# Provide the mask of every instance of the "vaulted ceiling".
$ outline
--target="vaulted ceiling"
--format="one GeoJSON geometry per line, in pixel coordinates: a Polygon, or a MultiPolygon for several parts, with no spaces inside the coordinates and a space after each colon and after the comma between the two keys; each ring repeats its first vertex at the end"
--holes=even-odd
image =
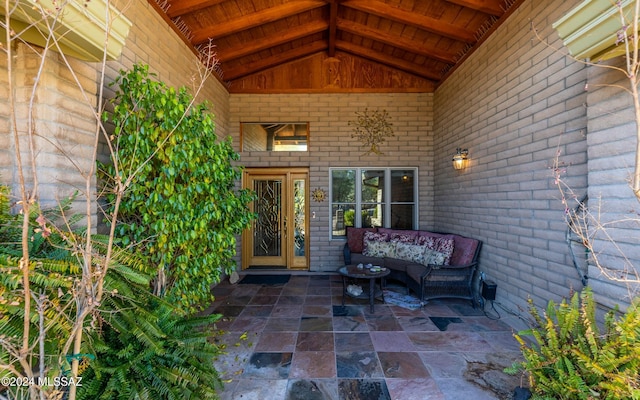
{"type": "Polygon", "coordinates": [[[518,7],[522,0],[226,0],[149,0],[195,52],[206,58],[215,50],[219,78],[232,93],[315,92],[351,92],[388,91],[431,92],[503,21],[518,7]]]}

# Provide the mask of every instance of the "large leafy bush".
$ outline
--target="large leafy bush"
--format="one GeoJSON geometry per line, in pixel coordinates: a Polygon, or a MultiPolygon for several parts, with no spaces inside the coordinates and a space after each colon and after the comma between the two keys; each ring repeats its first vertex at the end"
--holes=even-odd
{"type": "Polygon", "coordinates": [[[114,110],[108,116],[115,126],[114,142],[116,162],[101,166],[103,179],[108,187],[115,179],[124,181],[136,174],[120,206],[120,219],[117,232],[129,246],[148,255],[159,268],[155,293],[164,295],[187,310],[194,310],[210,301],[210,285],[218,281],[223,271],[229,273],[233,269],[237,235],[248,225],[252,216],[247,205],[252,199],[251,192],[235,189],[242,171],[232,164],[239,156],[232,148],[230,139],[219,140],[215,133],[215,126],[205,104],[195,104],[192,95],[184,88],[177,90],[153,79],[146,66],[136,65],[128,72],[122,71],[116,81],[118,89],[113,100],[114,110]]]}
{"type": "Polygon", "coordinates": [[[524,361],[515,365],[508,372],[526,371],[529,376],[530,384],[534,399],[640,399],[640,302],[637,298],[622,316],[618,316],[615,310],[606,313],[604,327],[601,333],[596,320],[595,303],[591,289],[587,288],[580,293],[575,293],[569,302],[563,300],[558,306],[550,300],[545,314],[541,315],[530,301],[530,312],[538,327],[519,332],[515,337],[521,345],[524,361]],[[530,345],[525,338],[532,337],[536,342],[530,345]]]}

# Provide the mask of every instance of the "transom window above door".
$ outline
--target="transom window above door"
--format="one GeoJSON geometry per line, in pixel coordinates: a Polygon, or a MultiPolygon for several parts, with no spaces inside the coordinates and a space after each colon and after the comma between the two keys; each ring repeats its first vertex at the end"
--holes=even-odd
{"type": "Polygon", "coordinates": [[[385,227],[397,229],[414,229],[417,225],[417,168],[332,168],[330,172],[331,224],[331,238],[341,238],[346,236],[346,227],[385,227]]]}
{"type": "Polygon", "coordinates": [[[303,122],[285,123],[277,122],[241,122],[241,151],[308,151],[309,129],[309,122],[303,122]]]}

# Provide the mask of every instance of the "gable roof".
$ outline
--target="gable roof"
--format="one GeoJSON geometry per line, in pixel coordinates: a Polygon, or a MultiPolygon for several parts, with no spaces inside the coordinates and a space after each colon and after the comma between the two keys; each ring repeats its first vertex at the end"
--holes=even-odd
{"type": "Polygon", "coordinates": [[[212,44],[216,53],[219,78],[226,83],[230,92],[272,93],[277,92],[402,91],[431,92],[512,12],[519,6],[523,0],[243,0],[158,0],[149,0],[195,52],[205,56],[212,44]]]}

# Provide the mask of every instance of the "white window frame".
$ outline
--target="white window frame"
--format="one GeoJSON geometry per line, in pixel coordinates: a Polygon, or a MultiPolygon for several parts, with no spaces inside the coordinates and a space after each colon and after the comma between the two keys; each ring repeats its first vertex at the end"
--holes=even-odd
{"type": "MultiPolygon", "coordinates": [[[[362,226],[362,178],[362,171],[371,170],[379,170],[384,171],[384,189],[385,197],[382,202],[383,206],[383,227],[387,228],[391,228],[391,206],[399,204],[414,204],[414,212],[412,224],[414,229],[417,229],[419,221],[418,182],[418,173],[419,171],[417,167],[387,167],[367,166],[365,167],[331,167],[329,170],[329,215],[331,215],[334,207],[333,194],[333,175],[334,171],[347,170],[351,170],[355,171],[355,209],[354,224],[357,228],[362,226]],[[407,202],[391,202],[391,173],[395,170],[410,170],[414,172],[413,197],[413,203],[407,202]]],[[[345,240],[346,236],[333,236],[332,218],[329,218],[329,225],[330,239],[335,240],[345,240]]]]}

